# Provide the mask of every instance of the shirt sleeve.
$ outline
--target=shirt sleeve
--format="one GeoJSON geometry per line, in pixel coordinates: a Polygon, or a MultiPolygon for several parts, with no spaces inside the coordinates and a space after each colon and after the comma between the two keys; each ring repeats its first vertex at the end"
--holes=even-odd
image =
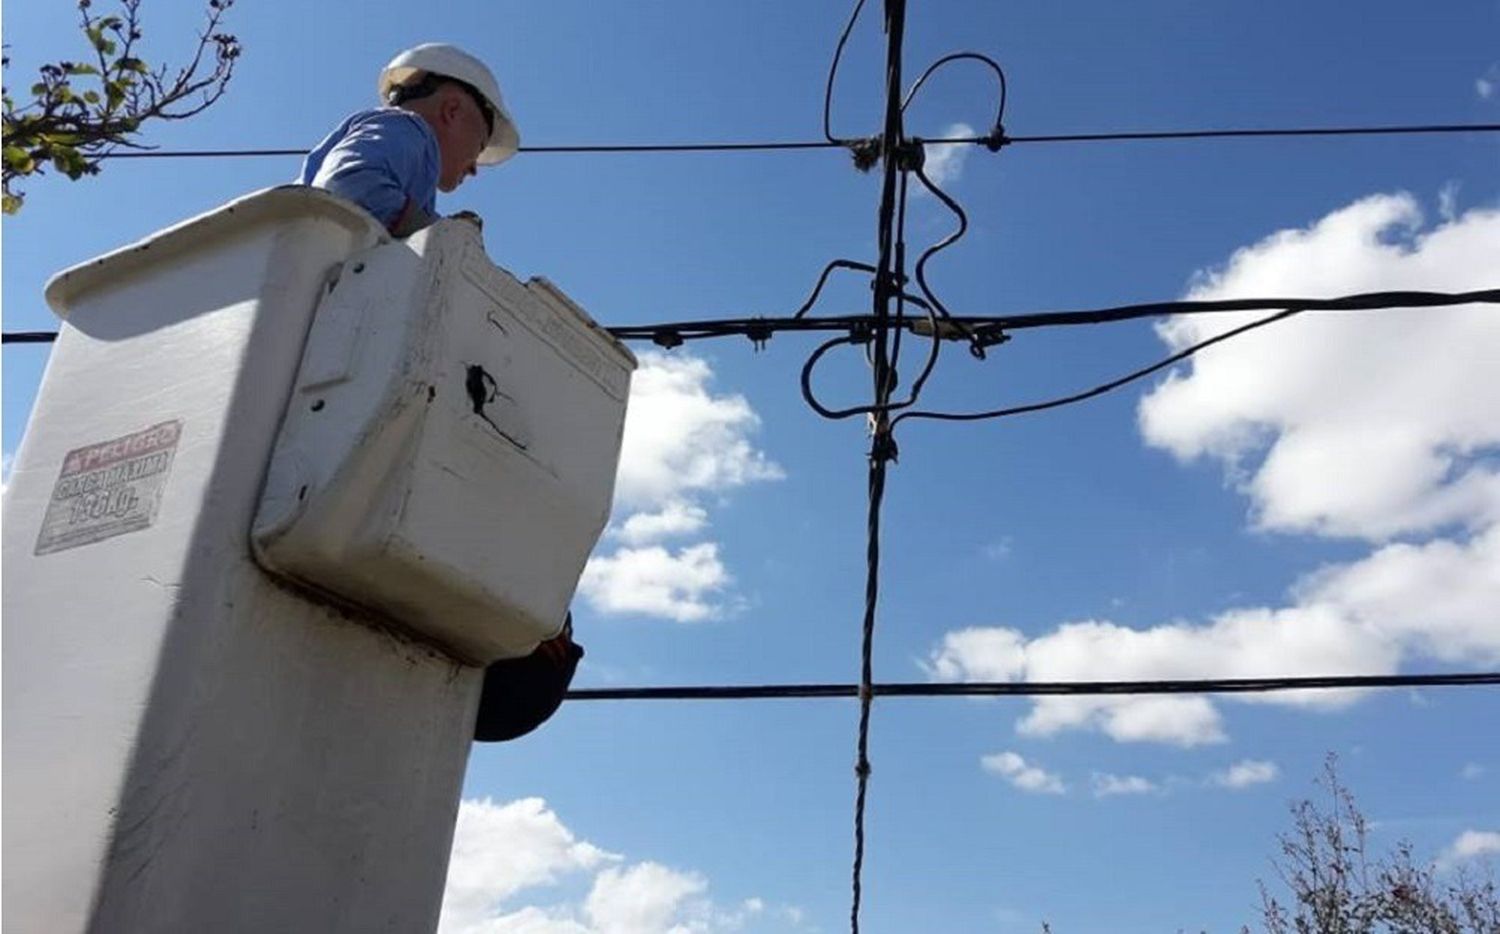
{"type": "Polygon", "coordinates": [[[352,125],[344,136],[326,154],[311,183],[360,204],[389,229],[394,229],[412,214],[430,212],[436,189],[437,169],[431,131],[414,114],[391,110],[375,112],[352,125]]]}

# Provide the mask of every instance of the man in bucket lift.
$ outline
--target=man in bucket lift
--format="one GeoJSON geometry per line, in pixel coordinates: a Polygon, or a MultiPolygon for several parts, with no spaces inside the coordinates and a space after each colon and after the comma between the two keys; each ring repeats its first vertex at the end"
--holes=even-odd
{"type": "MultiPolygon", "coordinates": [[[[435,194],[452,192],[481,165],[501,164],[518,150],[520,136],[504,104],[496,78],[482,62],[454,46],[428,42],[400,53],[380,73],[378,89],[383,106],[351,114],[307,155],[298,182],[323,188],[365,207],[396,237],[406,236],[436,221],[435,194]]],[[[459,216],[477,222],[477,216],[465,211],[459,216]]]]}
{"type": "MultiPolygon", "coordinates": [[[[516,153],[520,138],[492,73],[482,62],[454,46],[429,42],[399,53],[380,74],[378,89],[385,106],[361,111],[348,117],[306,156],[298,182],[330,191],[356,203],[374,215],[394,236],[404,237],[434,223],[436,191],[452,192],[481,165],[498,164],[516,153]]],[[[476,741],[503,741],[527,734],[549,718],[561,703],[584,650],[572,640],[571,613],[558,636],[541,644],[530,656],[497,662],[487,667],[475,729],[476,741]]],[[[473,212],[462,212],[453,216],[480,224],[473,212]]]]}

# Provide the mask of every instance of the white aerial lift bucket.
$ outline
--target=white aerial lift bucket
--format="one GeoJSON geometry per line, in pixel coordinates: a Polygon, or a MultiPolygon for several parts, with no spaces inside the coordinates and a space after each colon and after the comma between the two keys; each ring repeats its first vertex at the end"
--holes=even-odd
{"type": "Polygon", "coordinates": [[[633,358],[548,283],[519,283],[487,260],[473,226],[446,220],[405,241],[394,241],[362,210],[319,190],[291,187],[259,192],[59,275],[46,297],[65,321],[10,477],[4,512],[4,927],[20,931],[420,931],[434,928],[484,663],[525,653],[558,630],[586,556],[606,522],[633,358]]]}

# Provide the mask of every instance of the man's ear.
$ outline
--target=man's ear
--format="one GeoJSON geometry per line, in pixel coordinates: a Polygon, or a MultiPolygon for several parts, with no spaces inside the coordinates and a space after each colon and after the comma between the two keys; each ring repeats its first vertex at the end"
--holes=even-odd
{"type": "Polygon", "coordinates": [[[442,98],[439,110],[441,116],[445,123],[453,123],[459,121],[462,105],[457,94],[445,93],[442,98]]]}

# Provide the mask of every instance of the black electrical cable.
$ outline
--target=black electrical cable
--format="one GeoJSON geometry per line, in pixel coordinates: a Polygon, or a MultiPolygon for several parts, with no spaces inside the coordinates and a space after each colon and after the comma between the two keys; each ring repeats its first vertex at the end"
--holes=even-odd
{"type": "MultiPolygon", "coordinates": [[[[880,573],[880,522],[888,464],[897,456],[888,411],[893,384],[888,351],[891,300],[904,292],[904,269],[899,266],[897,216],[901,177],[897,154],[904,137],[900,102],[902,61],[906,7],[905,0],[885,0],[886,61],[885,114],[879,153],[884,163],[881,196],[877,217],[878,260],[874,286],[872,349],[874,403],[868,473],[867,564],[864,613],[862,625],[859,712],[855,770],[857,782],[854,815],[854,851],[851,872],[851,934],[859,934],[865,845],[865,819],[870,773],[869,734],[873,700],[873,644],[877,614],[880,573]]],[[[934,349],[940,344],[939,335],[934,334],[934,349]]]]}
{"type": "MultiPolygon", "coordinates": [[[[969,333],[1010,331],[1065,326],[1104,324],[1178,315],[1216,314],[1293,307],[1306,311],[1364,311],[1500,303],[1500,288],[1453,293],[1409,290],[1362,293],[1331,298],[1265,297],[1203,301],[1180,301],[1141,303],[1084,310],[1051,311],[997,315],[943,317],[955,326],[955,335],[969,337],[959,326],[969,329],[969,333]]],[[[853,315],[813,318],[802,317],[809,305],[794,318],[721,318],[661,324],[611,326],[608,331],[621,340],[649,340],[662,329],[671,329],[690,339],[745,335],[750,328],[779,332],[854,331],[870,325],[869,316],[853,315]]],[[[908,294],[904,300],[920,305],[920,300],[908,294]]],[[[918,326],[917,321],[907,321],[908,330],[918,326]]]]}
{"type": "Polygon", "coordinates": [[[846,146],[851,142],[833,136],[831,132],[831,106],[834,83],[843,51],[863,7],[865,0],[857,0],[837,43],[826,81],[823,111],[823,131],[826,142],[818,144],[823,147],[838,146],[846,146]]]}
{"type": "Polygon", "coordinates": [[[950,235],[927,249],[919,258],[914,269],[914,276],[926,301],[932,305],[936,313],[949,321],[969,339],[971,352],[976,358],[983,359],[985,354],[972,329],[965,324],[956,320],[938,298],[927,282],[925,274],[926,264],[932,257],[956,243],[967,233],[969,225],[966,213],[958,203],[926,175],[919,163],[914,170],[919,180],[929,192],[937,198],[955,215],[959,225],[950,235]]]}
{"type": "MultiPolygon", "coordinates": [[[[1425,687],[1500,686],[1500,671],[1432,674],[1352,675],[1250,678],[1105,681],[913,683],[872,684],[871,694],[881,697],[1070,696],[1273,693],[1298,690],[1377,689],[1425,687]]],[[[575,689],[567,693],[567,700],[717,700],[858,698],[861,686],[853,684],[803,684],[681,686],[575,689]]]]}
{"type": "Polygon", "coordinates": [[[831,273],[837,269],[846,269],[873,274],[877,272],[876,266],[840,258],[829,262],[821,272],[810,295],[792,316],[793,319],[801,319],[816,303],[831,273]]]}
{"type": "Polygon", "coordinates": [[[992,144],[992,148],[998,148],[1004,139],[1003,130],[1003,122],[1007,99],[1007,82],[1003,68],[990,57],[979,53],[965,51],[947,54],[929,66],[909,90],[902,104],[903,112],[908,108],[918,92],[928,79],[943,66],[954,61],[969,60],[979,61],[992,69],[996,75],[999,83],[998,105],[990,137],[985,138],[992,144]]]}
{"type": "MultiPolygon", "coordinates": [[[[1396,291],[1367,293],[1323,299],[1282,297],[1144,303],[1093,309],[978,316],[954,316],[943,319],[955,326],[954,336],[968,337],[957,326],[979,333],[1112,323],[1178,315],[1195,315],[1294,307],[1306,311],[1362,311],[1500,303],[1500,288],[1454,293],[1419,291],[1396,291]]],[[[848,332],[870,327],[871,319],[867,314],[814,318],[802,317],[809,305],[793,317],[720,318],[653,324],[611,326],[605,329],[619,340],[650,341],[670,332],[686,340],[792,332],[848,332]]],[[[56,331],[3,332],[3,343],[49,343],[57,339],[56,331]]],[[[907,293],[903,300],[927,308],[922,299],[907,293]]],[[[848,261],[836,261],[872,273],[873,267],[848,261]]],[[[919,320],[908,319],[904,326],[911,331],[920,326],[919,320]]]]}
{"type": "MultiPolygon", "coordinates": [[[[1003,141],[1008,144],[1142,141],[1153,140],[1185,140],[1336,136],[1437,134],[1500,131],[1500,122],[1474,124],[1404,125],[1337,127],[1196,130],[1172,131],[1138,131],[1037,135],[1008,137],[1003,141]]],[[[985,143],[988,139],[981,137],[947,139],[954,143],[962,142],[985,143]]]]}
{"type": "MultiPolygon", "coordinates": [[[[908,295],[901,289],[890,292],[896,301],[896,313],[893,320],[894,334],[889,363],[891,389],[895,389],[903,332],[909,324],[905,317],[904,306],[907,301],[924,309],[931,329],[929,351],[924,365],[905,400],[856,406],[837,410],[826,407],[817,398],[812,386],[812,373],[820,359],[829,351],[844,344],[862,344],[869,348],[873,343],[872,329],[874,318],[851,323],[849,335],[824,342],[805,361],[799,379],[804,400],[820,416],[831,420],[903,410],[915,404],[925,383],[935,368],[941,349],[942,340],[935,308],[928,301],[908,295]]],[[[907,189],[906,170],[901,170],[899,178],[894,242],[895,278],[902,278],[905,264],[905,247],[904,232],[907,189]]],[[[820,279],[814,294],[797,314],[801,315],[810,308],[829,270],[825,268],[824,277],[820,279]]],[[[854,264],[863,270],[875,271],[873,267],[854,264]]]]}
{"type": "MultiPolygon", "coordinates": [[[[1451,124],[1162,131],[1142,131],[1006,136],[997,139],[992,136],[943,137],[924,140],[927,145],[995,145],[1133,141],[1403,135],[1416,135],[1500,132],[1500,123],[1451,124]]],[[[828,141],[758,141],[698,143],[598,144],[523,146],[517,150],[523,154],[597,154],[785,151],[847,148],[851,142],[833,139],[828,141]]],[[[102,155],[100,159],[139,159],[273,157],[306,156],[307,148],[238,149],[119,152],[102,155]]]]}
{"type": "Polygon", "coordinates": [[[953,421],[972,421],[994,419],[1055,408],[1077,403],[1101,395],[1151,374],[1193,355],[1210,346],[1301,313],[1302,309],[1288,309],[1240,326],[1195,344],[1146,367],[1134,371],[1124,376],[1081,392],[1037,403],[971,413],[957,413],[926,411],[908,411],[896,418],[893,427],[905,418],[953,421]]]}

